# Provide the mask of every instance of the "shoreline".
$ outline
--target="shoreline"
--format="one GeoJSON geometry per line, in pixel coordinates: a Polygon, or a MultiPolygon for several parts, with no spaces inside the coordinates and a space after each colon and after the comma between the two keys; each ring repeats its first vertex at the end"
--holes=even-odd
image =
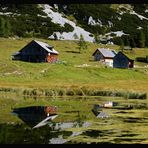
{"type": "Polygon", "coordinates": [[[111,90],[95,88],[95,89],[85,87],[77,88],[43,88],[22,88],[0,87],[0,93],[4,94],[5,93],[10,93],[15,94],[19,96],[30,97],[58,97],[75,96],[83,96],[81,97],[90,96],[98,96],[115,97],[123,97],[127,99],[147,99],[147,92],[134,91],[120,90],[111,90]]]}

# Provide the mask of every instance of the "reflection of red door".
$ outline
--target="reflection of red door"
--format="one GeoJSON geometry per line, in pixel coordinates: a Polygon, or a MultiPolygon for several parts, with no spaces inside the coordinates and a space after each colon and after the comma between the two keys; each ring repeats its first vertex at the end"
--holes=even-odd
{"type": "Polygon", "coordinates": [[[53,54],[49,55],[47,57],[47,62],[52,63],[53,63],[57,61],[57,55],[53,54]]]}
{"type": "Polygon", "coordinates": [[[48,114],[56,114],[57,112],[57,107],[55,106],[49,106],[45,107],[45,113],[48,114]]]}

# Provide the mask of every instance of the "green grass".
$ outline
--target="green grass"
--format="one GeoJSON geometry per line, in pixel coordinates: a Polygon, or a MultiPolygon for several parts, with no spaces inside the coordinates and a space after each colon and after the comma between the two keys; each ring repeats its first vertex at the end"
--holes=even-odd
{"type": "MultiPolygon", "coordinates": [[[[28,88],[45,88],[43,89],[52,88],[71,88],[87,87],[92,89],[111,90],[118,90],[148,92],[148,73],[146,73],[144,69],[119,69],[107,68],[103,65],[98,62],[94,62],[92,57],[92,53],[99,47],[104,47],[111,48],[117,50],[120,48],[115,45],[99,45],[91,43],[87,43],[89,48],[80,54],[72,52],[78,52],[77,46],[76,42],[72,41],[55,41],[40,39],[36,39],[38,40],[46,42],[50,45],[53,45],[56,50],[59,51],[59,60],[63,62],[63,64],[57,63],[58,64],[40,63],[31,63],[19,61],[11,61],[11,54],[19,50],[32,40],[32,38],[28,38],[16,40],[10,39],[0,38],[0,87],[10,87],[27,89],[28,88]],[[78,67],[84,64],[90,65],[87,67],[78,67]]],[[[138,56],[146,56],[148,53],[148,49],[134,49],[134,52],[125,53],[129,56],[134,59],[138,56]]]]}

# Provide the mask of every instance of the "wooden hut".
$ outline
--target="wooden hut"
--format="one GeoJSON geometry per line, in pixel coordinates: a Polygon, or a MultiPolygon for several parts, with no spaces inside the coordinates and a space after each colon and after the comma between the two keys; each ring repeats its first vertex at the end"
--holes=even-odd
{"type": "Polygon", "coordinates": [[[133,60],[129,58],[122,52],[118,52],[114,58],[113,61],[113,67],[116,68],[133,68],[134,66],[134,60],[133,60]]]}
{"type": "Polygon", "coordinates": [[[116,54],[117,53],[113,50],[108,49],[104,48],[97,48],[99,49],[95,49],[97,50],[91,55],[94,56],[94,60],[97,61],[101,61],[108,65],[112,67],[113,65],[113,59],[116,54]]]}
{"type": "Polygon", "coordinates": [[[24,47],[19,51],[13,54],[12,57],[13,55],[13,60],[19,60],[29,62],[47,62],[52,63],[56,62],[58,58],[58,54],[60,54],[52,47],[54,46],[51,46],[46,43],[40,41],[34,40],[31,41],[31,42],[24,47]]]}

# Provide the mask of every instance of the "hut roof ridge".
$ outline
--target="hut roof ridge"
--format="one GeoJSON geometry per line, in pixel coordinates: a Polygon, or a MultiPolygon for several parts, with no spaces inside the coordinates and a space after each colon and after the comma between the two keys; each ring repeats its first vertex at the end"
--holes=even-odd
{"type": "Polygon", "coordinates": [[[54,46],[51,46],[46,43],[40,41],[34,40],[34,41],[47,51],[50,53],[59,54],[53,47],[54,46]]]}
{"type": "Polygon", "coordinates": [[[112,52],[115,50],[111,49],[101,48],[97,48],[97,49],[93,54],[94,55],[98,49],[99,52],[100,51],[103,55],[105,57],[109,57],[113,58],[115,56],[115,52],[112,52]]]}

